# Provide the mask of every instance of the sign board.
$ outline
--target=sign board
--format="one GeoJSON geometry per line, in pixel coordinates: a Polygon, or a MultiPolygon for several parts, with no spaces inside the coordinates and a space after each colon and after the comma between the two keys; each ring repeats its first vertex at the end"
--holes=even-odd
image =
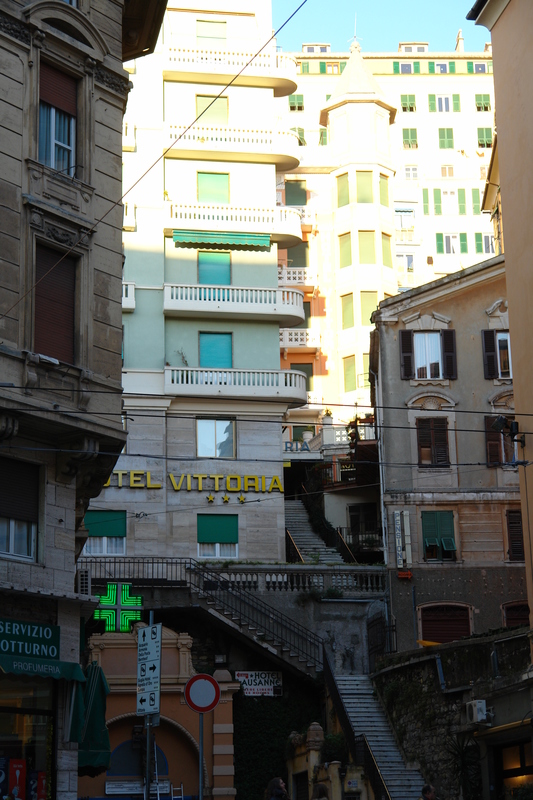
{"type": "Polygon", "coordinates": [[[0,618],[0,654],[58,660],[60,649],[60,626],[45,624],[37,624],[27,621],[0,618]]]}
{"type": "Polygon", "coordinates": [[[402,568],[404,563],[403,558],[402,538],[401,519],[401,513],[395,510],[394,515],[395,545],[396,547],[396,564],[397,568],[402,568]]]}
{"type": "MultiPolygon", "coordinates": [[[[106,795],[144,795],[144,782],[140,780],[130,780],[106,781],[105,786],[105,791],[106,795]]],[[[170,795],[170,780],[160,780],[157,785],[154,781],[150,785],[150,795],[156,795],[159,788],[159,794],[170,795]]]]}
{"type": "Polygon", "coordinates": [[[137,685],[137,715],[160,714],[160,691],[162,626],[160,623],[148,626],[139,630],[138,639],[137,685]]]}
{"type": "Polygon", "coordinates": [[[212,676],[205,674],[199,674],[192,677],[186,684],[184,693],[186,702],[191,709],[201,714],[206,713],[214,709],[220,700],[220,688],[218,683],[212,676]]]}
{"type": "Polygon", "coordinates": [[[247,671],[245,672],[235,672],[235,679],[239,681],[242,685],[244,694],[248,696],[282,696],[282,672],[273,672],[247,671]]]}

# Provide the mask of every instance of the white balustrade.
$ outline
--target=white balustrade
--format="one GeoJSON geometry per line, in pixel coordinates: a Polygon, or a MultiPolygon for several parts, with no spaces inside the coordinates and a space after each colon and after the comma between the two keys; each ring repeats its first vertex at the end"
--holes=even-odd
{"type": "Polygon", "coordinates": [[[165,70],[179,72],[196,72],[237,75],[245,66],[243,74],[237,78],[237,83],[249,83],[252,77],[257,76],[262,77],[264,85],[274,84],[275,89],[280,81],[290,81],[296,89],[296,61],[292,56],[276,52],[264,52],[258,53],[217,49],[193,49],[168,46],[165,52],[165,70]]]}
{"type": "Polygon", "coordinates": [[[291,370],[258,370],[191,367],[165,367],[165,394],[170,395],[203,396],[217,396],[237,398],[250,397],[265,399],[278,399],[301,405],[305,404],[307,396],[306,388],[307,376],[303,373],[291,370]]]}
{"type": "Polygon", "coordinates": [[[292,131],[252,130],[223,127],[205,127],[196,125],[189,129],[185,126],[169,124],[166,127],[167,142],[166,146],[172,149],[165,155],[176,156],[181,151],[193,151],[198,153],[204,150],[210,150],[223,153],[238,154],[243,158],[246,153],[262,156],[267,160],[285,165],[286,169],[291,169],[299,164],[299,147],[297,135],[292,131]]]}
{"type": "Polygon", "coordinates": [[[320,333],[311,329],[293,329],[281,328],[279,333],[280,343],[280,347],[287,348],[310,348],[314,349],[320,347],[320,333]]]}
{"type": "Polygon", "coordinates": [[[195,314],[204,315],[226,313],[234,315],[245,315],[250,318],[259,318],[296,324],[304,320],[303,292],[293,289],[226,286],[216,285],[184,285],[164,284],[164,311],[166,315],[195,314]]]}

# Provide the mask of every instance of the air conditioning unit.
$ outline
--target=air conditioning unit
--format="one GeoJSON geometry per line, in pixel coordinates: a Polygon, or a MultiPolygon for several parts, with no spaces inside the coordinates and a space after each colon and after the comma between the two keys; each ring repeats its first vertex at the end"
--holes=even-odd
{"type": "Polygon", "coordinates": [[[91,596],[91,575],[90,570],[86,569],[80,569],[76,571],[75,582],[75,588],[76,592],[82,595],[91,596]]]}
{"type": "Polygon", "coordinates": [[[466,703],[466,714],[468,723],[485,723],[490,721],[485,700],[477,700],[466,703]]]}

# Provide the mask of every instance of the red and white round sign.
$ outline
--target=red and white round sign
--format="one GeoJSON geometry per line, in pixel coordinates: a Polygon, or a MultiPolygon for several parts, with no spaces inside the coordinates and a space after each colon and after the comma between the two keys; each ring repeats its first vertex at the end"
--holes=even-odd
{"type": "Polygon", "coordinates": [[[212,676],[205,674],[199,674],[192,677],[187,683],[185,687],[185,699],[189,707],[198,713],[206,713],[214,709],[217,705],[220,699],[220,688],[218,683],[212,676]]]}

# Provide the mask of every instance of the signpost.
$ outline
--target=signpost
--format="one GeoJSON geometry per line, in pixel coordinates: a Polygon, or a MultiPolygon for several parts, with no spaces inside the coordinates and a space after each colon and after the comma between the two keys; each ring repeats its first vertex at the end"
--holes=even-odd
{"type": "Polygon", "coordinates": [[[189,679],[185,687],[185,699],[190,708],[199,714],[199,800],[203,800],[203,714],[212,710],[217,706],[220,699],[220,687],[218,683],[212,676],[205,674],[198,674],[189,679]]]}
{"type": "Polygon", "coordinates": [[[149,800],[150,794],[150,728],[154,723],[151,715],[157,715],[158,720],[160,712],[160,687],[162,624],[153,624],[153,612],[150,612],[150,625],[139,630],[138,637],[137,686],[137,715],[145,716],[146,734],[146,765],[145,800],[149,800]]]}

